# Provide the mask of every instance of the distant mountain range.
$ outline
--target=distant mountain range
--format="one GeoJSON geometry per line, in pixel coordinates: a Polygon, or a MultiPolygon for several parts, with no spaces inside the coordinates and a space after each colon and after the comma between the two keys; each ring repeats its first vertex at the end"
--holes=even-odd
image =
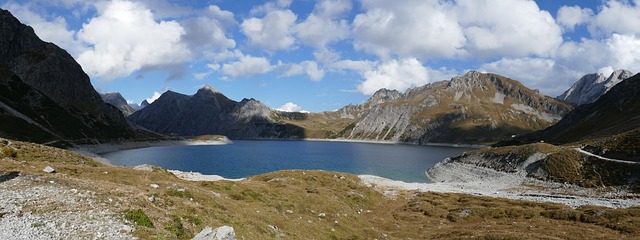
{"type": "Polygon", "coordinates": [[[383,89],[377,92],[363,104],[347,106],[337,111],[317,113],[289,113],[271,109],[253,99],[246,99],[238,103],[225,97],[222,93],[209,86],[205,86],[194,95],[190,96],[168,91],[152,104],[128,117],[131,122],[160,133],[180,135],[225,134],[232,138],[336,138],[378,140],[388,140],[424,144],[433,142],[446,143],[489,143],[501,140],[514,134],[527,133],[550,126],[571,110],[570,106],[561,101],[548,97],[525,87],[517,81],[493,74],[485,74],[472,71],[463,76],[411,89],[404,93],[383,89]]]}
{"type": "MultiPolygon", "coordinates": [[[[0,10],[0,124],[0,136],[39,142],[67,140],[80,141],[97,141],[138,138],[147,133],[136,126],[167,135],[190,136],[209,134],[220,134],[235,138],[284,138],[289,139],[312,138],[375,140],[385,140],[420,144],[439,143],[487,144],[544,129],[556,123],[573,108],[563,101],[545,96],[524,86],[519,82],[502,76],[471,71],[462,76],[410,89],[403,93],[393,90],[381,89],[364,103],[346,106],[336,111],[315,113],[284,112],[271,109],[253,98],[236,102],[210,86],[205,86],[192,96],[168,91],[151,104],[139,110],[132,108],[119,93],[98,94],[91,85],[88,77],[69,54],[53,44],[41,41],[30,27],[22,24],[6,10],[0,10]]],[[[601,75],[587,75],[559,97],[579,105],[593,100],[597,103],[584,105],[612,111],[617,107],[626,111],[633,107],[619,105],[626,101],[616,84],[620,85],[622,79],[630,75],[629,71],[619,70],[606,79],[601,75]],[[612,92],[604,103],[597,104],[599,96],[612,92]]],[[[572,141],[581,137],[566,132],[576,127],[576,131],[599,136],[621,132],[610,127],[597,128],[595,123],[576,123],[577,119],[605,120],[618,126],[633,126],[633,119],[611,113],[619,118],[611,119],[587,114],[582,106],[557,125],[565,132],[557,135],[549,134],[551,141],[572,141]]]]}
{"type": "Polygon", "coordinates": [[[272,110],[260,102],[253,99],[244,99],[240,102],[233,101],[212,87],[207,85],[198,90],[196,94],[190,96],[170,91],[165,92],[161,97],[146,107],[132,114],[127,118],[131,122],[153,131],[170,135],[187,136],[193,136],[209,134],[221,134],[233,138],[304,138],[303,129],[290,124],[280,123],[271,118],[272,110]]]}
{"type": "Polygon", "coordinates": [[[118,111],[117,109],[103,102],[100,96],[94,89],[81,67],[67,52],[53,44],[42,41],[36,35],[31,27],[22,24],[6,10],[0,9],[0,83],[1,87],[0,102],[0,136],[36,142],[44,142],[66,140],[77,140],[90,141],[112,139],[128,139],[136,136],[136,132],[118,111]]]}

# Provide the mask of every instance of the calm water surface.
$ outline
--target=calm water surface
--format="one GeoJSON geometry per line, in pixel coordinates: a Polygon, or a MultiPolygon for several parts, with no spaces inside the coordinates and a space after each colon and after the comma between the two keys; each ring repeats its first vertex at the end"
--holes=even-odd
{"type": "Polygon", "coordinates": [[[144,164],[156,165],[166,169],[200,172],[204,174],[213,174],[222,176],[226,178],[241,178],[274,171],[293,169],[338,171],[354,174],[368,174],[408,182],[430,182],[424,175],[424,171],[445,158],[458,155],[470,149],[464,148],[362,143],[309,141],[260,141],[238,140],[232,144],[222,145],[156,147],[120,151],[101,154],[115,165],[124,166],[134,166],[144,164]]]}

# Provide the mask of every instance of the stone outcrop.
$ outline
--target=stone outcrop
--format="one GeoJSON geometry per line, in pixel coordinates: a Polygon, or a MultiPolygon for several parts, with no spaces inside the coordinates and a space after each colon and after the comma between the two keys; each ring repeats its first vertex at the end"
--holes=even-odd
{"type": "Polygon", "coordinates": [[[130,115],[137,110],[135,110],[135,109],[130,106],[121,94],[117,92],[112,92],[114,93],[100,93],[100,95],[104,102],[105,102],[119,109],[125,117],[130,115]]]}
{"type": "MultiPolygon", "coordinates": [[[[342,137],[352,139],[363,139],[386,140],[424,144],[432,142],[455,143],[490,143],[515,135],[542,129],[552,125],[571,109],[567,104],[543,95],[536,91],[527,88],[518,82],[495,74],[486,74],[472,71],[462,76],[453,78],[449,81],[437,82],[408,90],[404,93],[384,89],[377,92],[367,101],[359,107],[350,106],[349,109],[361,109],[362,113],[354,114],[355,120],[344,133],[342,137]]],[[[341,112],[350,112],[346,108],[341,112]]]]}
{"type": "Polygon", "coordinates": [[[586,104],[594,102],[610,90],[614,86],[633,75],[633,73],[627,70],[615,70],[608,78],[601,73],[588,74],[582,77],[567,90],[564,93],[557,97],[558,99],[578,105],[586,104]]]}
{"type": "Polygon", "coordinates": [[[233,228],[233,227],[228,226],[224,226],[216,228],[215,229],[211,227],[207,226],[193,238],[191,239],[194,240],[235,240],[235,232],[233,228]]]}

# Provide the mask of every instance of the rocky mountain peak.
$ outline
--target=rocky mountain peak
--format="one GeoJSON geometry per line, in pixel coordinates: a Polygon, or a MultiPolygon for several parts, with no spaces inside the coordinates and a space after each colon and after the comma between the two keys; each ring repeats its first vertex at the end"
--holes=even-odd
{"type": "Polygon", "coordinates": [[[221,93],[220,91],[211,86],[207,84],[206,84],[201,88],[200,87],[199,91],[208,91],[214,93],[221,93]]]}
{"type": "Polygon", "coordinates": [[[619,83],[623,80],[633,76],[633,73],[627,70],[615,70],[608,78],[601,73],[596,73],[588,74],[582,77],[567,90],[556,98],[578,105],[586,104],[594,102],[603,95],[608,92],[611,88],[619,83]]]}
{"type": "Polygon", "coordinates": [[[366,103],[369,105],[373,105],[396,100],[402,96],[402,95],[403,94],[396,90],[391,90],[384,88],[382,88],[374,93],[367,101],[366,103]]]}
{"type": "Polygon", "coordinates": [[[124,97],[118,92],[114,92],[110,93],[100,93],[101,98],[102,97],[103,101],[114,106],[120,110],[124,115],[125,116],[131,115],[131,114],[136,111],[129,105],[124,97]]]}

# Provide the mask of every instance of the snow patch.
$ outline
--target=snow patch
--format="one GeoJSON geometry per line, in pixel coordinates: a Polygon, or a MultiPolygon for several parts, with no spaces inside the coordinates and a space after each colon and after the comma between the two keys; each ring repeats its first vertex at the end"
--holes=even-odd
{"type": "Polygon", "coordinates": [[[495,95],[492,100],[495,103],[504,104],[504,100],[506,96],[505,94],[504,96],[504,94],[500,92],[496,92],[495,95]]]}

